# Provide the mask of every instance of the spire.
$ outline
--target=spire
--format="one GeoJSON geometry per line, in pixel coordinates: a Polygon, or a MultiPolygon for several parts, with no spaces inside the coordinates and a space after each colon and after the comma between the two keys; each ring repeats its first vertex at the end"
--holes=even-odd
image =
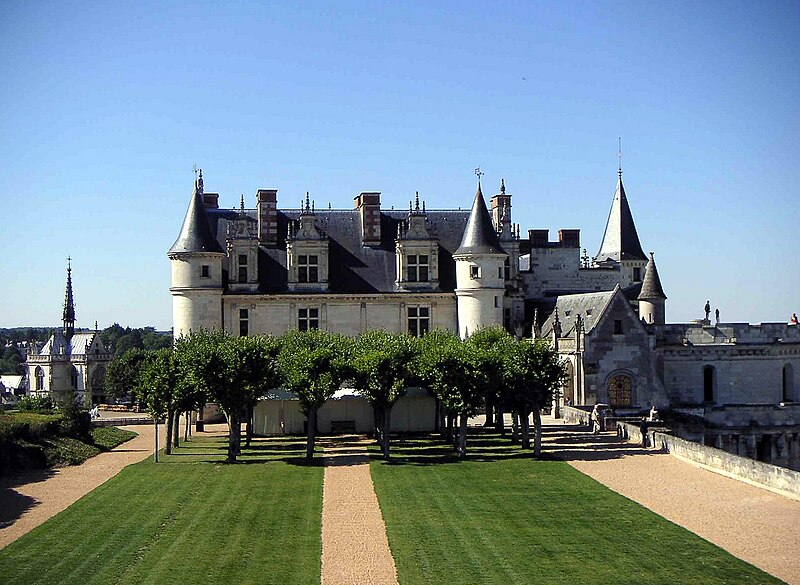
{"type": "Polygon", "coordinates": [[[240,211],[243,212],[244,210],[244,196],[245,195],[241,194],[240,199],[240,211]]]}
{"type": "Polygon", "coordinates": [[[214,236],[203,203],[203,187],[202,170],[197,182],[178,237],[167,254],[208,252],[215,253],[223,253],[222,248],[214,236]]]}
{"type": "Polygon", "coordinates": [[[652,251],[650,257],[646,266],[641,291],[637,300],[667,299],[662,286],[657,270],[652,251]]]}
{"type": "Polygon", "coordinates": [[[75,327],[75,314],[72,285],[71,272],[71,258],[68,256],[68,264],[65,297],[62,319],[64,337],[70,339],[74,333],[75,327]]]}
{"type": "Polygon", "coordinates": [[[602,261],[610,259],[618,262],[624,260],[647,260],[641,246],[624,188],[620,168],[617,186],[608,219],[602,243],[596,261],[602,261]]]}
{"type": "Polygon", "coordinates": [[[454,254],[505,254],[500,244],[485,203],[481,188],[479,175],[477,191],[462,239],[461,244],[454,254]]]}

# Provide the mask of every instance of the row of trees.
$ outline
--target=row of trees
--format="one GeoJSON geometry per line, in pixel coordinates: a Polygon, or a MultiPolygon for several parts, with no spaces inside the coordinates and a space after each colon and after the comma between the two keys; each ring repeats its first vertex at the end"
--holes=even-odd
{"type": "Polygon", "coordinates": [[[271,389],[281,387],[294,393],[308,421],[307,457],[313,457],[318,409],[345,383],[349,383],[373,406],[376,436],[385,458],[389,459],[392,408],[411,386],[427,387],[440,403],[442,436],[451,441],[459,457],[465,457],[467,420],[488,402],[496,407],[501,432],[503,411],[512,413],[519,423],[523,448],[530,448],[529,417],[534,414],[534,456],[541,454],[541,410],[551,404],[553,393],[563,382],[565,372],[555,352],[544,342],[517,341],[500,328],[484,328],[465,341],[448,332],[434,331],[420,338],[374,330],[353,338],[318,330],[288,332],[281,336],[232,337],[223,333],[200,331],[179,339],[171,349],[147,351],[132,350],[109,364],[106,383],[109,392],[119,395],[134,393],[155,419],[166,417],[169,451],[178,441],[177,422],[181,413],[200,408],[207,402],[217,402],[225,413],[229,424],[228,461],[234,462],[241,448],[241,422],[247,422],[246,439],[248,446],[252,435],[252,411],[258,399],[271,389]]]}

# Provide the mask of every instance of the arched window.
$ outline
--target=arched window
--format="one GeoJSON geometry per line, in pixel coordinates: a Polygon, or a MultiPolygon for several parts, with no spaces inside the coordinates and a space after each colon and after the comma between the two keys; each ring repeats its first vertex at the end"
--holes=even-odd
{"type": "Polygon", "coordinates": [[[783,365],[782,374],[782,398],[783,402],[795,401],[796,399],[794,391],[794,376],[792,363],[783,365]]]}
{"type": "Polygon", "coordinates": [[[715,402],[715,368],[712,366],[705,366],[703,369],[703,398],[704,402],[715,402]]]}
{"type": "Polygon", "coordinates": [[[633,382],[630,375],[623,373],[613,375],[609,380],[608,387],[608,395],[609,403],[613,408],[620,407],[625,407],[632,406],[632,390],[633,382]]]}
{"type": "Polygon", "coordinates": [[[35,378],[36,380],[35,385],[36,391],[44,391],[44,373],[43,369],[38,365],[35,370],[35,378]]]}

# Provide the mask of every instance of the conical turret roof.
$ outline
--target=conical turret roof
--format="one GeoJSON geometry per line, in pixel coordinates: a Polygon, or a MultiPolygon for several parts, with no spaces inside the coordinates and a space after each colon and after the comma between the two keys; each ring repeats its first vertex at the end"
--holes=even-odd
{"type": "Polygon", "coordinates": [[[654,259],[653,252],[650,252],[650,258],[645,269],[645,274],[642,285],[641,291],[638,297],[638,300],[666,299],[667,298],[663,290],[654,259]]]}
{"type": "Polygon", "coordinates": [[[460,245],[453,255],[470,254],[505,254],[491,220],[479,183],[471,211],[463,235],[460,245]]]}
{"type": "Polygon", "coordinates": [[[202,252],[223,253],[222,249],[212,232],[203,204],[202,195],[202,183],[198,184],[195,188],[178,238],[169,250],[168,254],[181,253],[195,253],[202,252]]]}
{"type": "Polygon", "coordinates": [[[625,192],[620,171],[616,190],[609,215],[602,243],[596,261],[602,261],[610,259],[618,262],[624,260],[648,260],[643,252],[625,192]]]}

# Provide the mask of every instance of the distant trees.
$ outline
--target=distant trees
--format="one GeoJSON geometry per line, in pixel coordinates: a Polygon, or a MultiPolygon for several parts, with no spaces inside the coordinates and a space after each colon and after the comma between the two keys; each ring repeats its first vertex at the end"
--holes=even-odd
{"type": "Polygon", "coordinates": [[[153,327],[136,328],[122,327],[117,323],[103,330],[100,335],[103,344],[111,348],[115,358],[132,349],[147,350],[164,349],[169,348],[173,342],[172,335],[157,332],[153,327]]]}

